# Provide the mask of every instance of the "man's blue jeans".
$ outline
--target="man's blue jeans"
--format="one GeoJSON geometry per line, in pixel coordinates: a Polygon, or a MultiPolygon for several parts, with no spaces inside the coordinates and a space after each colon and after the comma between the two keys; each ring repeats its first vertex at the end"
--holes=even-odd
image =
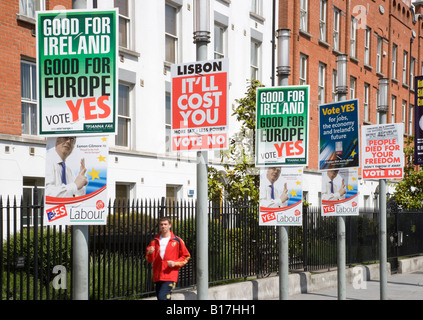
{"type": "Polygon", "coordinates": [[[159,300],[171,300],[171,294],[174,289],[176,285],[176,282],[168,281],[157,281],[159,282],[155,282],[157,298],[159,300]]]}

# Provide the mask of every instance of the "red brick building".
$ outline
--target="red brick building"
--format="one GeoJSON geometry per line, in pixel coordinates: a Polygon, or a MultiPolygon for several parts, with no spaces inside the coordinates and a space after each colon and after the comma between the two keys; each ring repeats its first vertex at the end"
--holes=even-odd
{"type": "Polygon", "coordinates": [[[338,54],[348,54],[347,80],[348,86],[347,99],[358,98],[360,109],[359,115],[361,124],[378,124],[377,103],[378,79],[385,78],[389,79],[389,89],[388,93],[389,109],[387,115],[387,122],[404,122],[406,135],[413,135],[413,108],[414,100],[413,77],[422,74],[423,64],[422,50],[423,40],[423,1],[415,1],[412,5],[410,0],[374,0],[365,2],[356,0],[279,0],[279,28],[291,29],[290,59],[291,71],[289,78],[289,85],[310,84],[311,121],[309,169],[317,169],[318,141],[318,105],[331,102],[336,99],[335,82],[338,54]]]}
{"type": "MultiPolygon", "coordinates": [[[[72,8],[72,0],[61,0],[57,1],[47,0],[43,1],[39,0],[30,1],[2,0],[0,4],[0,55],[2,58],[0,64],[0,73],[1,77],[0,86],[0,134],[8,134],[20,136],[25,129],[22,128],[22,118],[21,103],[27,103],[24,108],[28,110],[28,120],[33,119],[35,109],[32,105],[36,106],[35,77],[36,46],[35,37],[35,10],[51,10],[64,8],[68,9],[72,8]],[[22,90],[21,79],[21,72],[27,72],[26,80],[30,84],[30,88],[22,90]],[[21,64],[23,64],[23,70],[21,71],[21,64]]],[[[31,124],[25,130],[31,130],[31,124]]]]}

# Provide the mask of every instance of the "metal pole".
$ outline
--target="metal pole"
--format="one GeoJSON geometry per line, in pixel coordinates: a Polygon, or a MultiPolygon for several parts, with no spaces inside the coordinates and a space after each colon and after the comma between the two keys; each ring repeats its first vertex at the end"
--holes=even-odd
{"type": "MultiPolygon", "coordinates": [[[[89,226],[85,225],[79,226],[72,226],[73,256],[72,270],[73,272],[73,300],[88,300],[89,296],[89,252],[88,248],[89,230],[89,226]]],[[[87,9],[87,0],[74,0],[72,4],[73,9],[87,9]]]]}
{"type": "MultiPolygon", "coordinates": [[[[346,300],[346,278],[345,274],[346,264],[346,255],[345,240],[346,236],[345,217],[340,215],[337,219],[337,263],[338,271],[337,269],[338,285],[338,300],[346,300]]],[[[347,76],[347,55],[339,55],[337,61],[337,84],[336,88],[339,101],[345,101],[348,90],[346,78],[347,76]]]]}
{"type": "MultiPolygon", "coordinates": [[[[207,167],[208,161],[208,151],[197,151],[197,211],[196,218],[197,262],[196,270],[197,280],[197,300],[208,300],[208,171],[207,167]]],[[[207,48],[210,41],[210,25],[209,20],[210,4],[210,0],[195,0],[194,5],[195,18],[194,37],[194,41],[196,48],[197,61],[207,60],[208,57],[207,48]]]]}
{"type": "MultiPolygon", "coordinates": [[[[284,226],[280,226],[279,228],[279,300],[289,300],[289,257],[288,234],[288,227],[284,226]]],[[[278,73],[279,86],[286,86],[289,84],[288,79],[290,73],[289,54],[290,29],[278,29],[278,56],[279,58],[277,71],[278,73]]]]}
{"type": "MultiPolygon", "coordinates": [[[[386,233],[387,235],[386,216],[386,179],[380,179],[379,182],[379,205],[380,209],[379,220],[379,230],[380,276],[380,300],[386,300],[387,298],[386,294],[387,288],[387,240],[386,233]]],[[[386,115],[388,108],[388,92],[389,80],[385,78],[379,80],[379,96],[377,110],[380,116],[380,124],[386,124],[386,115]]]]}
{"type": "Polygon", "coordinates": [[[89,296],[89,259],[88,244],[89,226],[72,226],[73,248],[73,300],[88,300],[89,296]]]}

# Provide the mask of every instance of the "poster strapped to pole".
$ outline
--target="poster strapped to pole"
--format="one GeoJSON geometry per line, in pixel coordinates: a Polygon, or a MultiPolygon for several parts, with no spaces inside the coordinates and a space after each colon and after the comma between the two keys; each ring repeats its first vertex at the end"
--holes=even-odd
{"type": "Polygon", "coordinates": [[[228,139],[228,70],[229,68],[228,59],[217,59],[215,60],[202,61],[180,64],[175,64],[171,66],[172,83],[171,112],[172,117],[171,134],[171,151],[227,150],[229,146],[228,139]]]}
{"type": "Polygon", "coordinates": [[[347,168],[354,168],[359,167],[359,142],[358,99],[350,100],[321,105],[319,113],[319,170],[325,170],[347,168]]]}
{"type": "Polygon", "coordinates": [[[256,148],[255,163],[256,167],[271,166],[308,166],[308,145],[309,123],[309,85],[304,86],[289,86],[265,88],[257,88],[256,115],[256,148]]]}
{"type": "Polygon", "coordinates": [[[117,72],[117,44],[118,38],[117,27],[117,9],[105,11],[72,10],[37,12],[36,20],[37,26],[37,69],[39,105],[38,119],[40,135],[49,136],[61,136],[92,134],[116,134],[117,128],[117,101],[118,97],[117,86],[118,81],[117,72]]]}
{"type": "Polygon", "coordinates": [[[386,124],[362,126],[362,173],[363,179],[399,179],[403,177],[404,158],[403,145],[403,137],[404,127],[403,123],[395,123],[391,124],[386,124]]]}
{"type": "Polygon", "coordinates": [[[415,121],[414,122],[414,165],[423,165],[423,76],[416,76],[414,85],[415,91],[414,117],[415,121]]]}

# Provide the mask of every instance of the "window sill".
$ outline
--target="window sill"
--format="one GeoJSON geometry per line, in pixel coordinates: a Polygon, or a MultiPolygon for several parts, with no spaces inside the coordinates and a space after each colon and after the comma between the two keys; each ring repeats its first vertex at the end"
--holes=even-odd
{"type": "Polygon", "coordinates": [[[119,52],[120,54],[124,54],[138,58],[140,57],[140,53],[123,47],[119,46],[119,52]]]}
{"type": "Polygon", "coordinates": [[[328,49],[330,46],[330,44],[322,40],[318,40],[319,45],[320,45],[328,49]]]}
{"type": "Polygon", "coordinates": [[[300,35],[301,35],[309,39],[312,38],[312,35],[306,31],[303,30],[299,30],[300,35]]]}

